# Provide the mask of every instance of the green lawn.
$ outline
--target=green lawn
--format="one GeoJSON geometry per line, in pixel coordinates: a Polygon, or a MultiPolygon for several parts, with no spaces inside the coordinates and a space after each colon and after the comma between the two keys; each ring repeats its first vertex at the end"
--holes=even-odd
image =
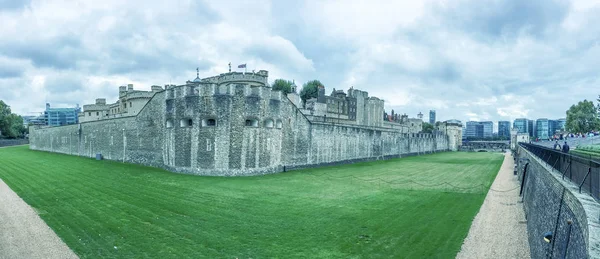
{"type": "Polygon", "coordinates": [[[27,146],[0,148],[0,177],[29,204],[36,209],[44,221],[82,258],[351,258],[454,258],[504,158],[501,154],[455,152],[290,172],[256,177],[204,177],[171,173],[160,169],[29,150],[27,146]]]}

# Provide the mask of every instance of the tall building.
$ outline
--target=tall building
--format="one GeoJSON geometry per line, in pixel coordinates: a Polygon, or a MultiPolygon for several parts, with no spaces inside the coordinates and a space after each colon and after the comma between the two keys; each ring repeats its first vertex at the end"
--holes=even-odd
{"type": "Polygon", "coordinates": [[[536,120],[536,137],[540,139],[548,139],[549,137],[549,120],[545,118],[541,118],[536,120]]]}
{"type": "Polygon", "coordinates": [[[498,121],[498,136],[503,137],[510,137],[510,122],[508,121],[498,121]]]}
{"type": "Polygon", "coordinates": [[[434,110],[430,110],[429,113],[429,123],[433,125],[435,125],[436,119],[436,111],[434,110]]]}
{"type": "Polygon", "coordinates": [[[513,127],[518,129],[518,133],[530,133],[529,128],[529,121],[525,118],[516,118],[513,123],[513,127]]]}
{"type": "Polygon", "coordinates": [[[491,121],[485,121],[480,123],[483,125],[483,131],[482,133],[484,138],[489,138],[493,137],[493,122],[491,121]]]}
{"type": "Polygon", "coordinates": [[[548,136],[553,137],[556,132],[558,129],[558,121],[556,120],[548,120],[548,136]]]}
{"type": "Polygon", "coordinates": [[[468,121],[466,124],[466,130],[464,135],[465,137],[482,138],[489,138],[493,137],[493,122],[489,121],[482,122],[474,121],[468,121]]]}
{"type": "Polygon", "coordinates": [[[531,139],[533,137],[536,136],[536,122],[535,124],[534,120],[528,120],[528,132],[531,139]]]}
{"type": "Polygon", "coordinates": [[[556,120],[557,124],[557,126],[556,124],[557,130],[561,131],[565,131],[566,129],[566,119],[564,118],[563,118],[556,120]]]}
{"type": "Polygon", "coordinates": [[[479,122],[473,121],[467,121],[466,124],[466,129],[463,135],[465,137],[477,137],[478,133],[478,129],[480,126],[479,122]]]}
{"type": "Polygon", "coordinates": [[[44,117],[45,119],[46,125],[53,126],[59,126],[72,124],[76,124],[79,122],[78,117],[78,113],[82,111],[78,104],[75,108],[51,108],[49,103],[46,103],[46,109],[44,113],[44,117]]]}

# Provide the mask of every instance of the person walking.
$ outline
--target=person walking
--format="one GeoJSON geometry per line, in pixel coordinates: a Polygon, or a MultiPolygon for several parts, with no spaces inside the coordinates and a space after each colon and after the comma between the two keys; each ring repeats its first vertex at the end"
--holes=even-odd
{"type": "Polygon", "coordinates": [[[562,148],[562,150],[564,153],[568,153],[570,149],[567,143],[568,142],[565,142],[562,148]]]}

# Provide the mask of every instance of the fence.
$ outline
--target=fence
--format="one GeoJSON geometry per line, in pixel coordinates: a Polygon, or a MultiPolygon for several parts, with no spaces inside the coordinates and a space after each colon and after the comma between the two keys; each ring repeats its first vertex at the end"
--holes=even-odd
{"type": "Polygon", "coordinates": [[[27,139],[0,139],[0,147],[11,146],[18,145],[22,145],[29,144],[29,140],[27,139]]]}
{"type": "Polygon", "coordinates": [[[579,192],[585,191],[598,201],[600,201],[600,163],[587,157],[576,154],[564,153],[560,151],[537,145],[525,143],[520,143],[521,147],[525,148],[536,156],[540,158],[546,163],[561,173],[563,179],[567,178],[579,187],[579,192]]]}

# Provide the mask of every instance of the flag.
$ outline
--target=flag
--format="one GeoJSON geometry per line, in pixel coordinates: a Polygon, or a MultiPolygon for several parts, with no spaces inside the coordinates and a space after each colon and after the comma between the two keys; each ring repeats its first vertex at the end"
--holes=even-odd
{"type": "Polygon", "coordinates": [[[242,65],[238,65],[238,68],[246,68],[246,64],[240,64],[242,65]]]}

